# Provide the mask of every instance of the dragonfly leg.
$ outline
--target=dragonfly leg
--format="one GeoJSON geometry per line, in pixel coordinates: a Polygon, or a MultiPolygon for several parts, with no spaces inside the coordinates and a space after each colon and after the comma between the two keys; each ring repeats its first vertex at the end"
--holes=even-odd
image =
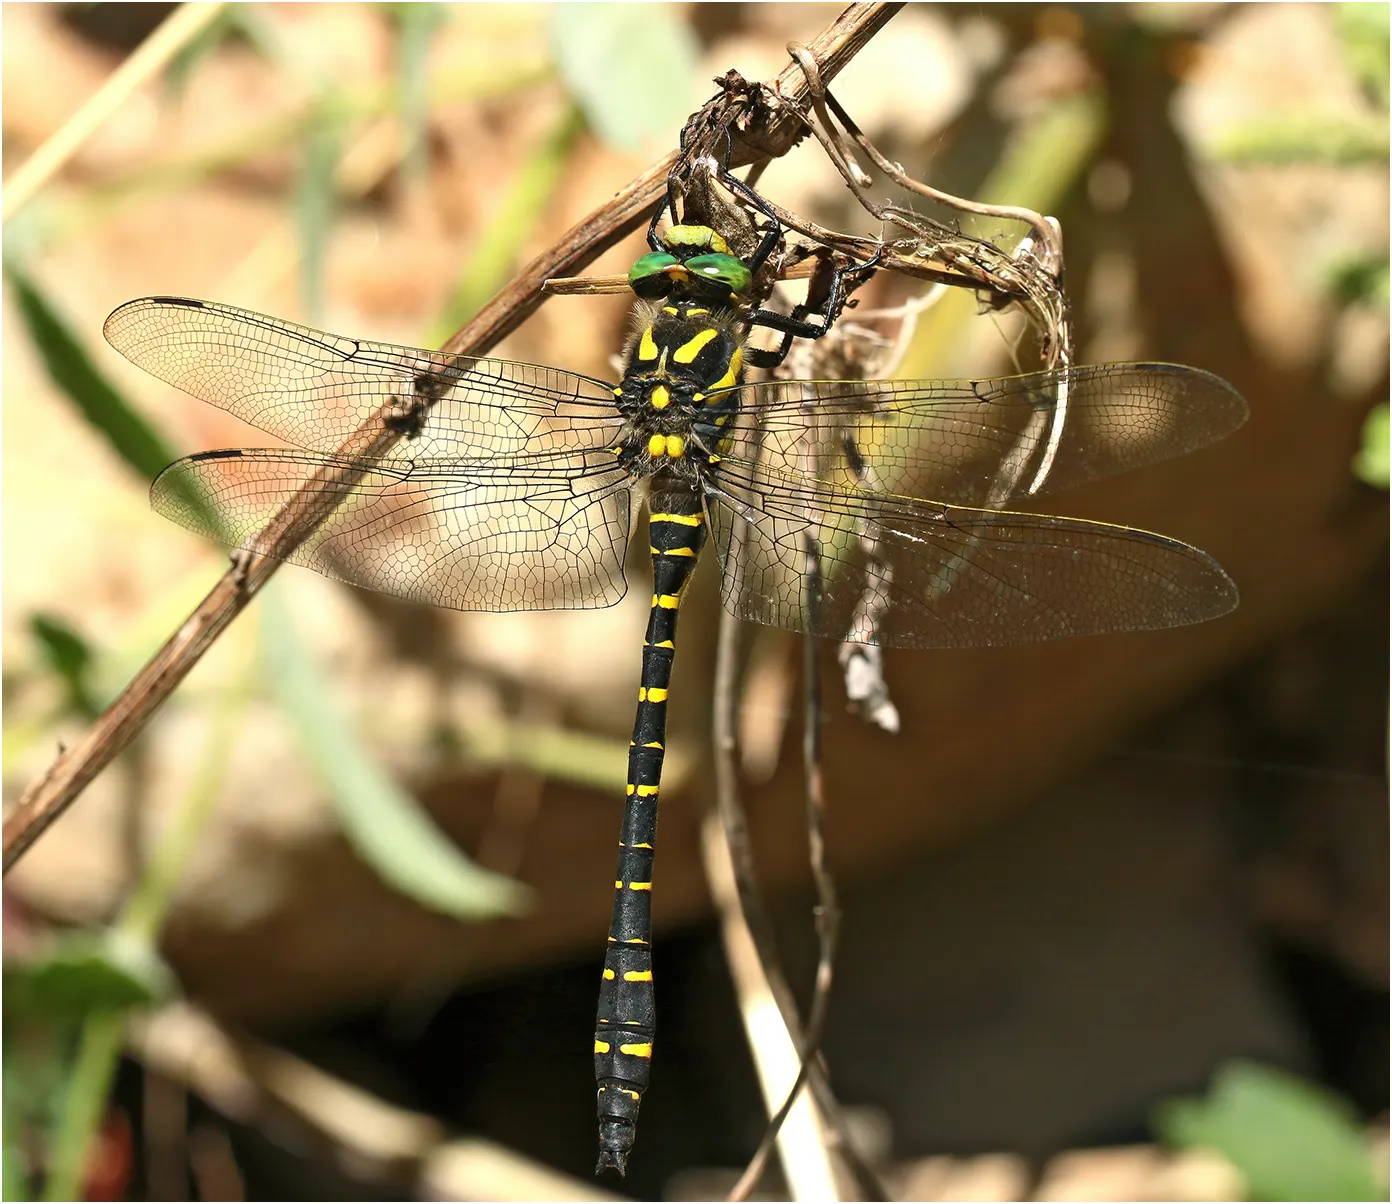
{"type": "Polygon", "coordinates": [[[849,279],[859,274],[874,271],[884,253],[881,246],[868,261],[848,263],[833,270],[825,301],[817,309],[804,304],[797,306],[788,316],[766,308],[758,310],[747,319],[750,326],[758,325],[782,333],[783,339],[777,349],[746,348],[745,361],[759,368],[774,368],[781,364],[791,349],[793,338],[819,339],[833,326],[845,304],[849,290],[849,279]],[[817,317],[817,323],[808,321],[808,317],[817,317]]]}

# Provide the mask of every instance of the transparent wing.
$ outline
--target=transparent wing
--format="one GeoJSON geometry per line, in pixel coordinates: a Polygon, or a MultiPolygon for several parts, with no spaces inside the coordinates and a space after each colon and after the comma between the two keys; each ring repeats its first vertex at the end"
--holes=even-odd
{"type": "Polygon", "coordinates": [[[290,444],[312,451],[332,452],[387,402],[429,401],[429,413],[419,437],[402,441],[387,458],[478,457],[603,447],[620,425],[611,386],[587,377],[533,364],[467,357],[337,336],[233,307],[182,298],[156,297],[129,302],[111,313],[103,330],[109,342],[128,359],[158,378],[231,413],[290,444]]]}
{"type": "Polygon", "coordinates": [[[848,487],[859,484],[878,492],[936,499],[959,505],[999,507],[1013,499],[1051,492],[1180,455],[1216,441],[1243,424],[1249,411],[1241,396],[1224,380],[1199,369],[1165,364],[1112,364],[978,381],[792,381],[743,387],[740,417],[727,445],[728,455],[758,461],[775,473],[801,474],[848,487]]]}
{"type": "Polygon", "coordinates": [[[298,451],[233,449],[190,456],[166,468],[152,485],[152,504],[159,513],[191,529],[248,551],[267,551],[260,534],[276,514],[289,513],[308,527],[323,519],[288,559],[334,578],[415,601],[464,610],[503,611],[594,608],[612,605],[624,595],[623,561],[630,530],[629,479],[609,453],[561,453],[476,462],[419,460],[412,462],[353,460],[298,451]]]}
{"type": "Polygon", "coordinates": [[[725,462],[706,488],[722,569],[722,594],[726,607],[740,618],[828,638],[904,647],[967,647],[1026,643],[1078,635],[1179,626],[1223,615],[1236,606],[1237,591],[1220,566],[1199,549],[1149,532],[1072,519],[939,504],[835,488],[818,481],[725,462]],[[807,573],[809,538],[820,554],[818,598],[807,573]],[[739,518],[747,519],[739,541],[733,534],[739,518]]]}

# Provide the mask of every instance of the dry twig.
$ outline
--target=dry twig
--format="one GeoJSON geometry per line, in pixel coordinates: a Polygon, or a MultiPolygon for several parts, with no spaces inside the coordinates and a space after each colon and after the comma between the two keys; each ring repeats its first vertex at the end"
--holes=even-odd
{"type": "MultiPolygon", "coordinates": [[[[321,475],[286,505],[257,540],[258,554],[241,558],[85,735],[27,789],[3,827],[5,872],[145,725],[156,710],[287,557],[331,513],[333,494],[351,486],[355,470],[345,466],[335,481],[321,475]]],[[[521,324],[543,302],[547,278],[574,274],[641,223],[664,187],[677,158],[675,151],[650,167],[541,254],[442,347],[445,354],[480,355],[521,324]]],[[[800,108],[808,96],[803,70],[794,63],[761,92],[784,99],[756,110],[733,93],[723,94],[735,140],[734,166],[786,153],[806,131],[800,108]]],[[[824,79],[836,75],[898,8],[897,4],[860,3],[850,5],[808,46],[824,79]]],[[[335,459],[345,465],[382,458],[403,436],[402,416],[394,405],[386,405],[339,448],[335,459]]]]}
{"type": "MultiPolygon", "coordinates": [[[[814,120],[809,126],[864,210],[915,237],[877,250],[883,266],[951,284],[987,289],[995,306],[1018,302],[1039,330],[1049,367],[1066,366],[1071,358],[1066,301],[1061,288],[1062,248],[1057,223],[1027,209],[981,204],[948,195],[914,180],[879,152],[827,90],[816,61],[806,47],[789,46],[808,83],[814,120]],[[970,238],[902,207],[877,204],[866,194],[872,180],[856,163],[851,141],[892,181],[925,197],[973,214],[1026,222],[1032,233],[1012,257],[986,241],[970,238]]],[[[804,1036],[797,1038],[798,1019],[756,885],[745,820],[736,790],[734,761],[735,623],[723,615],[716,684],[717,808],[725,829],[737,889],[734,894],[758,957],[767,989],[776,1001],[803,1064],[781,1107],[774,1112],[761,1145],[729,1198],[744,1199],[753,1190],[782,1125],[808,1081],[829,1119],[839,1115],[818,1052],[828,1003],[839,916],[834,885],[825,863],[820,747],[820,694],[815,641],[804,636],[804,763],[810,860],[819,900],[816,912],[820,953],[813,999],[804,1036]]],[[[897,726],[876,658],[869,658],[842,658],[849,675],[853,664],[863,680],[854,695],[888,726],[897,726]]],[[[868,240],[818,227],[761,198],[781,223],[846,256],[865,256],[868,240]]],[[[873,650],[878,614],[868,597],[858,616],[855,638],[873,650]]],[[[819,570],[815,515],[807,531],[809,596],[815,602],[819,570]]],[[[871,1171],[858,1165],[862,1196],[885,1195],[871,1171]]],[[[1008,461],[994,494],[1014,488],[1019,467],[1008,461]]],[[[860,535],[871,564],[877,563],[877,538],[872,524],[860,535]]],[[[852,1162],[856,1157],[843,1129],[833,1122],[834,1133],[852,1162]]],[[[738,557],[741,551],[738,524],[728,555],[738,557]]]]}
{"type": "Polygon", "coordinates": [[[45,186],[104,122],[140,87],[162,71],[186,47],[217,19],[225,5],[221,2],[180,4],[145,40],[61,128],[42,144],[5,182],[2,206],[6,222],[45,186]]]}
{"type": "MultiPolygon", "coordinates": [[[[887,1191],[856,1150],[831,1087],[819,1050],[829,1000],[839,912],[834,883],[825,863],[824,806],[820,760],[820,691],[818,687],[817,640],[804,637],[805,712],[804,723],[804,760],[810,861],[818,898],[816,909],[819,955],[812,1006],[805,1031],[778,952],[771,924],[759,892],[745,815],[738,793],[735,760],[735,712],[738,621],[724,611],[719,634],[714,696],[716,761],[717,811],[723,827],[736,890],[727,902],[723,893],[713,889],[718,905],[726,914],[728,952],[733,944],[727,930],[736,919],[742,922],[757,957],[762,984],[779,1009],[790,1045],[796,1050],[801,1065],[780,1106],[772,1112],[763,1140],[728,1198],[746,1200],[756,1185],[783,1125],[808,1083],[826,1126],[825,1136],[855,1180],[857,1199],[887,1199],[887,1191]]],[[[818,577],[815,528],[808,527],[808,577],[814,587],[818,577]]],[[[736,523],[727,555],[737,559],[742,553],[742,524],[736,523]]],[[[760,1052],[751,1032],[756,1062],[760,1052]]],[[[826,282],[814,278],[812,290],[826,282]]],[[[771,1068],[762,1077],[773,1078],[771,1068]]]]}

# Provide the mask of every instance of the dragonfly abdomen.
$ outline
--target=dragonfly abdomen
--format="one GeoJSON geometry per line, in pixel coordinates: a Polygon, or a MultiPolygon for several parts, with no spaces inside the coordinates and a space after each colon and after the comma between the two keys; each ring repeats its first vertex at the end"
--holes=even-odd
{"type": "Polygon", "coordinates": [[[656,491],[650,499],[649,523],[654,585],[649,621],[644,644],[638,705],[630,749],[628,779],[612,916],[602,979],[594,1045],[595,1072],[598,1084],[599,1154],[597,1172],[611,1166],[623,1173],[632,1146],[641,1097],[648,1085],[655,1027],[655,1005],[651,953],[651,895],[659,790],[665,749],[667,698],[674,655],[678,610],[705,539],[706,527],[699,494],[688,490],[656,491]]]}

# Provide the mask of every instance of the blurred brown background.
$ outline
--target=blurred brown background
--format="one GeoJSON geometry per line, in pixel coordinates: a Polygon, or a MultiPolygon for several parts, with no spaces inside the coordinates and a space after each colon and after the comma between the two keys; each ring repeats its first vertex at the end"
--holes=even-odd
{"type": "MultiPolygon", "coordinates": [[[[1250,401],[1250,424],[1220,446],[1053,503],[1058,511],[1164,531],[1210,551],[1239,583],[1240,610],[1203,627],[1021,648],[888,656],[902,734],[876,733],[842,710],[829,649],[825,747],[830,848],[847,907],[827,1054],[839,1094],[874,1123],[895,1160],[1010,1152],[1038,1162],[1070,1147],[1145,1140],[1148,1109],[1168,1095],[1199,1092],[1224,1059],[1243,1055],[1297,1070],[1346,1094],[1369,1119],[1387,1107],[1387,518],[1385,489],[1355,474],[1370,412],[1387,401],[1387,159],[1351,152],[1328,131],[1387,120],[1366,87],[1336,5],[1242,6],[921,6],[902,11],[833,85],[838,98],[887,153],[938,188],[1043,208],[1062,221],[1081,362],[1148,358],[1195,364],[1229,379],[1250,401]]],[[[258,612],[237,623],[120,763],[96,782],[7,882],[31,930],[107,922],[220,740],[228,759],[160,943],[188,998],[388,1100],[504,1142],[584,1178],[592,1139],[589,1040],[646,596],[635,560],[628,598],[610,611],[499,616],[422,611],[288,569],[276,588],[357,738],[466,853],[534,891],[522,917],[465,925],[390,890],[353,852],[265,674],[258,612]],[[246,695],[230,737],[215,725],[229,690],[246,695]]],[[[176,452],[267,443],[265,436],[144,376],[99,341],[102,319],[123,300],[155,293],[200,296],[379,340],[434,345],[524,262],[668,148],[676,133],[618,149],[571,81],[609,68],[544,5],[438,5],[427,20],[375,5],[241,5],[164,75],[113,111],[67,165],[6,227],[6,248],[176,452]]],[[[150,513],[146,488],[47,378],[8,293],[4,313],[4,593],[5,793],[10,801],[81,728],[32,631],[36,614],[63,620],[90,644],[101,689],[117,689],[222,572],[225,554],[150,513]]],[[[740,1165],[761,1133],[761,1113],[710,916],[695,834],[709,797],[710,668],[718,603],[708,570],[683,623],[658,874],[660,1051],[628,1188],[641,1197],[706,1190],[691,1168],[740,1165]]],[[[171,6],[6,5],[3,11],[5,175],[78,110],[171,6]]],[[[794,638],[753,631],[741,730],[758,861],[796,965],[810,968],[794,638]]],[[[662,58],[663,105],[688,113],[728,67],[767,79],[838,11],[828,4],[632,6],[689,39],[691,66],[662,58]]],[[[621,297],[554,299],[494,353],[611,377],[627,309],[621,297]]],[[[298,1164],[294,1143],[235,1130],[238,1171],[250,1198],[392,1198],[391,1175],[298,1164]]],[[[918,347],[936,376],[1011,371],[1000,327],[965,299],[923,321],[918,347]]],[[[821,151],[809,144],[773,165],[759,187],[786,207],[842,229],[857,217],[821,151]]],[[[634,236],[592,269],[619,272],[643,249],[634,236]]],[[[903,282],[878,286],[877,305],[911,295],[903,282]]],[[[119,1089],[142,1099],[132,1063],[119,1089]]]]}

